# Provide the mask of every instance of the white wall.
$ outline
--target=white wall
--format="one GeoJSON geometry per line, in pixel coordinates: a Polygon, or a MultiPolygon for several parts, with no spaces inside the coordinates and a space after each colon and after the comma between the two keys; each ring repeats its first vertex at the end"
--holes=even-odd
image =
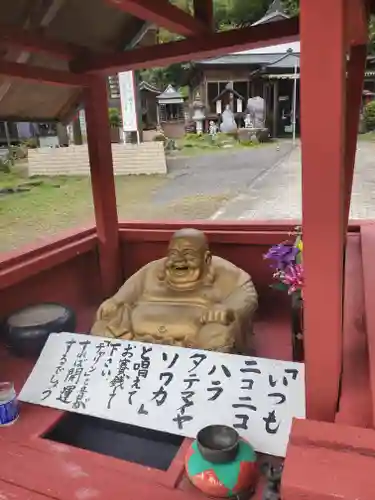
{"type": "MultiPolygon", "coordinates": [[[[90,175],[89,162],[87,145],[76,145],[64,148],[50,149],[52,148],[34,149],[30,149],[28,153],[29,175],[44,175],[48,176],[69,175],[90,175]]],[[[145,174],[166,174],[167,170],[166,161],[163,143],[155,141],[136,144],[112,144],[112,149],[114,169],[115,175],[145,174]]]]}

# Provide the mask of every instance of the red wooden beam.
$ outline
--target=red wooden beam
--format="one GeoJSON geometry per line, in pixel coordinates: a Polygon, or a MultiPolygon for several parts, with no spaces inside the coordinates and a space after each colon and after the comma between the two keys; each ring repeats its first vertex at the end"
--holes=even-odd
{"type": "Polygon", "coordinates": [[[186,36],[195,36],[207,32],[208,28],[204,23],[185,12],[181,9],[169,3],[169,0],[106,0],[107,3],[118,8],[125,12],[164,28],[171,32],[186,36]]]}
{"type": "Polygon", "coordinates": [[[57,41],[43,35],[43,32],[29,31],[6,25],[0,25],[0,43],[11,47],[15,47],[31,53],[43,53],[50,54],[57,58],[65,60],[70,60],[80,56],[88,50],[85,48],[57,41]]]}
{"type": "Polygon", "coordinates": [[[300,0],[301,31],[301,96],[302,136],[302,190],[305,286],[303,292],[307,414],[309,419],[334,421],[337,407],[342,366],[343,334],[343,276],[345,240],[344,203],[345,103],[346,81],[345,5],[347,0],[300,0]],[[320,105],[329,96],[329,114],[322,120],[322,109],[320,105]],[[322,77],[317,76],[317,70],[322,77]]]}
{"type": "Polygon", "coordinates": [[[51,84],[52,85],[58,85],[78,87],[85,86],[89,84],[92,78],[87,75],[79,75],[65,71],[50,69],[38,66],[35,66],[2,60],[0,60],[0,75],[6,77],[13,79],[18,79],[51,84]]]}
{"type": "Polygon", "coordinates": [[[348,46],[361,45],[366,45],[368,42],[368,26],[370,10],[369,5],[367,0],[351,0],[347,5],[347,20],[346,24],[347,34],[347,40],[348,46]]]}
{"type": "Polygon", "coordinates": [[[206,57],[223,55],[232,52],[297,40],[299,35],[299,22],[298,17],[277,22],[222,32],[180,41],[140,48],[112,55],[98,56],[93,58],[89,56],[84,59],[74,61],[71,65],[73,71],[82,72],[96,72],[110,75],[124,70],[148,68],[158,66],[164,66],[193,59],[201,59],[206,57]]]}
{"type": "Polygon", "coordinates": [[[95,215],[99,250],[99,264],[104,297],[109,297],[117,291],[122,281],[122,272],[117,211],[115,187],[110,130],[108,111],[107,83],[105,78],[98,77],[93,79],[91,85],[85,89],[85,108],[87,128],[87,137],[95,215]]]}
{"type": "Polygon", "coordinates": [[[194,14],[195,18],[204,23],[209,29],[213,29],[214,25],[214,17],[213,0],[194,0],[194,14]]]}

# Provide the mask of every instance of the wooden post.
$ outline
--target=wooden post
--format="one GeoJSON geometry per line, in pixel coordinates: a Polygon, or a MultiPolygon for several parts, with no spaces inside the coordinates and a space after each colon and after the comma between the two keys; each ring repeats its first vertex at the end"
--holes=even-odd
{"type": "Polygon", "coordinates": [[[213,0],[194,0],[194,17],[203,23],[211,29],[213,29],[214,23],[213,0]]]}
{"type": "Polygon", "coordinates": [[[73,131],[73,141],[75,145],[82,145],[83,143],[83,141],[81,127],[79,116],[78,112],[77,115],[77,116],[73,121],[72,125],[73,131]]]}
{"type": "Polygon", "coordinates": [[[278,127],[278,100],[279,96],[278,85],[278,80],[276,79],[273,83],[273,122],[272,126],[273,126],[272,134],[275,139],[277,137],[278,127]]]}
{"type": "Polygon", "coordinates": [[[304,312],[307,416],[312,419],[330,421],[334,420],[338,401],[342,362],[343,278],[344,248],[346,227],[344,222],[345,138],[346,51],[345,46],[345,10],[346,0],[300,0],[301,56],[302,174],[304,258],[305,275],[304,300],[304,312]],[[317,77],[317,67],[321,76],[317,77]]]}
{"type": "Polygon", "coordinates": [[[99,247],[99,263],[104,296],[109,297],[117,290],[121,282],[122,273],[121,266],[115,186],[113,168],[110,129],[108,111],[107,88],[106,79],[98,76],[85,91],[85,107],[87,130],[87,139],[90,164],[92,188],[99,247]]]}

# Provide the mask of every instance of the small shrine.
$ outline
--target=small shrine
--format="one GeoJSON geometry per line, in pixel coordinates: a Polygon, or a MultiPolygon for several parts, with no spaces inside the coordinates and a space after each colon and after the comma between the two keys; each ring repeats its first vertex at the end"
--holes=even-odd
{"type": "Polygon", "coordinates": [[[158,109],[157,107],[158,115],[158,124],[163,130],[168,137],[175,138],[182,137],[184,134],[185,117],[184,112],[184,99],[181,94],[171,84],[157,97],[158,109]]]}
{"type": "Polygon", "coordinates": [[[238,92],[234,89],[233,82],[228,82],[225,87],[213,100],[213,102],[216,108],[216,112],[218,116],[222,115],[225,110],[230,110],[234,115],[237,119],[241,117],[244,109],[245,97],[238,92]]]}

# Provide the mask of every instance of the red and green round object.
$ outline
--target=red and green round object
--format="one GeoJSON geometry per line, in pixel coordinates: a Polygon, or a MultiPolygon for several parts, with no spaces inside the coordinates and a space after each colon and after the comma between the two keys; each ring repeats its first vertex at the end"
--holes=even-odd
{"type": "Polygon", "coordinates": [[[201,454],[198,449],[196,441],[193,442],[187,453],[185,460],[185,467],[188,476],[193,485],[207,495],[215,497],[224,498],[235,496],[242,492],[250,490],[255,487],[257,476],[257,472],[256,455],[251,445],[242,439],[239,444],[239,449],[235,460],[225,463],[212,463],[206,460],[201,454]]]}

